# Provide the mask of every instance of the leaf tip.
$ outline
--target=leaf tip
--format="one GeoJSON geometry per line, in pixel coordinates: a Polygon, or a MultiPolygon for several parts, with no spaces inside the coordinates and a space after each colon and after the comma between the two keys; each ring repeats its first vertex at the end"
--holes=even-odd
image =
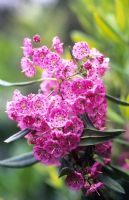
{"type": "Polygon", "coordinates": [[[8,139],[6,139],[5,138],[4,143],[9,143],[10,141],[9,137],[8,139]]]}

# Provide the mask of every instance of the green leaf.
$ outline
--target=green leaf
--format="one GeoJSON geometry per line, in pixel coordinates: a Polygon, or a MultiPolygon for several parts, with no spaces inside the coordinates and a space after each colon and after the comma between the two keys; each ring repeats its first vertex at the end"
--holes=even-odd
{"type": "Polygon", "coordinates": [[[129,141],[127,141],[121,138],[116,138],[114,141],[122,145],[127,146],[129,147],[129,141]]]}
{"type": "Polygon", "coordinates": [[[102,181],[106,187],[116,192],[123,194],[125,194],[125,191],[123,187],[116,181],[108,176],[104,175],[100,175],[99,179],[101,180],[99,181],[102,181]]]}
{"type": "Polygon", "coordinates": [[[93,29],[91,23],[89,19],[89,12],[87,10],[87,6],[85,2],[85,5],[82,1],[82,0],[81,1],[75,0],[77,2],[70,2],[70,6],[71,10],[75,13],[80,23],[85,31],[85,32],[92,33],[93,29]],[[78,11],[79,9],[79,13],[78,11]]]}
{"type": "MultiPolygon", "coordinates": [[[[124,121],[122,117],[112,109],[109,107],[108,106],[107,114],[108,118],[112,121],[122,125],[124,124],[124,121]]],[[[122,105],[122,107],[123,107],[123,106],[122,105]]],[[[124,106],[124,108],[125,108],[125,107],[124,106]]]]}
{"type": "Polygon", "coordinates": [[[84,122],[85,125],[88,129],[97,130],[95,126],[94,126],[87,113],[85,113],[85,114],[80,116],[80,117],[84,122]]]}
{"type": "Polygon", "coordinates": [[[81,138],[79,146],[88,146],[102,143],[107,141],[113,139],[118,136],[125,131],[121,129],[114,130],[102,131],[91,129],[85,129],[85,133],[84,134],[81,138]]]}
{"type": "Polygon", "coordinates": [[[127,22],[126,17],[126,16],[125,12],[126,8],[125,9],[123,1],[119,0],[115,0],[115,5],[116,13],[116,17],[117,23],[120,28],[122,31],[125,30],[126,26],[126,20],[127,22]]]}
{"type": "Polygon", "coordinates": [[[59,173],[59,178],[63,176],[68,175],[74,172],[74,170],[68,167],[65,167],[61,169],[59,173]]]}
{"type": "Polygon", "coordinates": [[[126,131],[122,129],[117,129],[104,131],[96,130],[87,128],[86,127],[85,132],[81,138],[82,139],[89,138],[90,137],[94,137],[92,138],[97,137],[102,137],[115,136],[115,137],[123,133],[124,132],[126,131]]]}
{"type": "Polygon", "coordinates": [[[0,86],[9,87],[21,86],[25,86],[35,84],[39,82],[42,82],[43,80],[44,79],[39,79],[31,81],[22,82],[18,82],[14,83],[8,82],[0,79],[0,86]]]}
{"type": "Polygon", "coordinates": [[[23,82],[19,82],[13,83],[5,81],[0,79],[0,86],[9,87],[13,87],[17,86],[17,87],[30,85],[34,84],[39,83],[45,80],[58,80],[54,78],[46,78],[48,77],[40,79],[29,81],[23,82]]]}
{"type": "Polygon", "coordinates": [[[13,141],[17,140],[23,137],[29,133],[30,132],[32,131],[29,129],[25,129],[23,130],[22,130],[15,134],[10,137],[3,142],[8,143],[9,143],[13,141]]]}
{"type": "Polygon", "coordinates": [[[115,174],[117,178],[121,179],[119,178],[121,178],[127,181],[129,181],[129,172],[126,171],[122,169],[122,168],[112,164],[110,166],[113,170],[113,174],[115,174]]]}
{"type": "Polygon", "coordinates": [[[89,36],[84,33],[80,31],[72,31],[71,36],[72,40],[75,42],[85,41],[89,43],[88,44],[91,46],[89,47],[93,47],[100,48],[100,43],[98,43],[95,39],[90,36],[89,36]]]}
{"type": "Polygon", "coordinates": [[[13,157],[8,159],[2,160],[0,162],[0,166],[4,167],[13,168],[22,168],[30,166],[38,162],[34,157],[33,154],[33,152],[28,152],[30,153],[23,154],[19,156],[13,157]]]}
{"type": "MultiPolygon", "coordinates": [[[[129,107],[124,107],[120,105],[119,108],[122,115],[126,120],[129,120],[129,107]]],[[[122,100],[127,101],[125,102],[129,103],[129,95],[127,95],[127,96],[124,100],[122,97],[122,100]]]]}
{"type": "Polygon", "coordinates": [[[106,94],[106,98],[114,103],[125,106],[129,106],[129,103],[125,101],[123,101],[119,99],[108,94],[106,94]]]}
{"type": "Polygon", "coordinates": [[[127,43],[115,29],[111,26],[110,25],[104,18],[97,13],[94,14],[94,18],[96,22],[96,23],[102,32],[103,36],[109,39],[109,37],[112,41],[117,42],[121,42],[125,44],[127,44],[127,43]]]}
{"type": "Polygon", "coordinates": [[[83,139],[81,139],[79,146],[82,146],[80,147],[84,146],[83,147],[88,146],[99,144],[103,143],[109,140],[111,140],[115,137],[113,136],[110,136],[106,137],[93,137],[95,138],[91,137],[83,139]]]}

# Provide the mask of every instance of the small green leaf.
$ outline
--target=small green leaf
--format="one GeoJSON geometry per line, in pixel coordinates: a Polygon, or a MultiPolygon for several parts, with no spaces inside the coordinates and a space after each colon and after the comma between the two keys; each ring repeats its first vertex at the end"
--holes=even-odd
{"type": "Polygon", "coordinates": [[[59,173],[59,178],[66,175],[70,174],[74,172],[74,170],[68,167],[65,167],[61,169],[59,173]]]}
{"type": "Polygon", "coordinates": [[[95,126],[94,126],[87,113],[85,114],[80,116],[80,117],[84,122],[85,125],[88,129],[97,130],[95,126]]]}
{"type": "Polygon", "coordinates": [[[105,131],[101,131],[93,129],[85,129],[85,133],[84,134],[81,138],[79,146],[88,146],[102,143],[107,141],[113,139],[118,136],[125,131],[121,129],[111,130],[105,131]]]}
{"type": "Polygon", "coordinates": [[[114,103],[125,106],[129,106],[129,103],[121,100],[108,94],[106,94],[106,98],[114,103]]]}
{"type": "Polygon", "coordinates": [[[106,187],[110,189],[115,191],[116,192],[123,194],[125,194],[125,191],[123,187],[116,181],[108,176],[104,175],[100,175],[99,179],[101,180],[99,181],[102,181],[106,187]]]}
{"type": "Polygon", "coordinates": [[[32,131],[29,129],[25,129],[23,130],[22,130],[15,134],[10,137],[3,142],[8,143],[9,143],[13,141],[17,140],[23,137],[29,133],[30,132],[32,131]]]}
{"type": "Polygon", "coordinates": [[[30,166],[38,162],[34,157],[33,154],[33,152],[31,152],[18,156],[3,160],[0,161],[0,166],[4,167],[13,168],[22,168],[30,166]]]}

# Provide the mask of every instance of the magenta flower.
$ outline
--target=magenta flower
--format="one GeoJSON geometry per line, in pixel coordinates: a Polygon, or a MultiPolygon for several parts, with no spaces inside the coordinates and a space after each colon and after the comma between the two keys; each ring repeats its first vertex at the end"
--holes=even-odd
{"type": "Polygon", "coordinates": [[[36,43],[40,42],[41,38],[39,37],[41,36],[37,34],[33,36],[33,41],[36,43]]]}
{"type": "Polygon", "coordinates": [[[74,133],[80,136],[82,133],[84,128],[84,124],[83,123],[79,118],[75,116],[76,117],[72,117],[71,120],[68,120],[65,125],[64,128],[64,133],[68,133],[69,132],[74,133]]]}
{"type": "Polygon", "coordinates": [[[61,43],[61,41],[59,37],[57,36],[55,36],[52,41],[52,46],[54,49],[58,54],[62,54],[63,52],[63,43],[61,43]]]}
{"type": "Polygon", "coordinates": [[[49,116],[49,121],[51,124],[51,126],[56,127],[62,127],[66,124],[67,118],[67,112],[64,110],[60,108],[53,108],[50,113],[49,116]]]}
{"type": "Polygon", "coordinates": [[[88,55],[89,57],[90,51],[88,44],[85,42],[77,42],[79,43],[75,43],[75,45],[73,47],[72,53],[75,58],[79,60],[80,60],[87,57],[88,55]]]}
{"type": "Polygon", "coordinates": [[[43,67],[45,68],[48,73],[48,74],[52,74],[57,71],[58,67],[60,66],[61,60],[60,56],[56,53],[52,52],[48,53],[45,57],[43,61],[43,67]]]}
{"type": "Polygon", "coordinates": [[[49,52],[49,49],[45,46],[41,46],[43,47],[35,48],[34,50],[33,57],[32,57],[34,65],[38,66],[42,68],[45,67],[43,65],[44,59],[49,52]]]}
{"type": "Polygon", "coordinates": [[[21,66],[22,72],[24,72],[27,77],[31,77],[35,76],[36,72],[35,67],[32,61],[27,57],[23,57],[21,60],[21,66]]]}
{"type": "MultiPolygon", "coordinates": [[[[19,90],[15,90],[12,100],[7,103],[7,113],[10,119],[16,121],[21,130],[27,129],[29,132],[25,137],[28,143],[33,145],[34,156],[37,160],[46,165],[53,165],[60,166],[61,169],[64,169],[64,175],[66,175],[66,185],[73,190],[82,190],[86,195],[90,195],[95,192],[104,187],[103,183],[99,182],[99,177],[102,172],[104,166],[110,163],[112,143],[108,141],[101,144],[90,144],[90,130],[94,133],[94,129],[104,130],[105,126],[107,107],[106,95],[106,90],[103,83],[102,77],[108,69],[109,58],[107,58],[96,49],[91,49],[86,42],[79,42],[74,44],[71,55],[71,60],[62,58],[63,50],[63,44],[58,36],[53,38],[51,48],[40,44],[40,36],[36,34],[33,38],[33,46],[30,38],[24,38],[23,51],[23,56],[21,60],[21,68],[25,75],[29,77],[35,76],[37,67],[42,71],[42,80],[39,91],[36,95],[32,93],[26,96],[21,94],[19,90]],[[103,164],[100,164],[97,160],[97,156],[101,156],[103,160],[103,164]],[[85,141],[87,142],[85,146],[85,141]]],[[[93,135],[92,137],[98,137],[93,135]]]]}
{"type": "Polygon", "coordinates": [[[87,189],[86,196],[88,196],[92,194],[92,193],[97,192],[98,194],[98,190],[99,190],[104,187],[104,184],[101,182],[97,182],[99,183],[92,184],[88,190],[87,189]]]}
{"type": "Polygon", "coordinates": [[[23,48],[22,46],[23,50],[23,55],[26,57],[32,56],[33,54],[33,50],[32,43],[30,38],[24,38],[23,43],[23,48]]]}
{"type": "Polygon", "coordinates": [[[69,188],[76,191],[81,189],[82,187],[83,189],[84,183],[84,179],[81,173],[75,171],[74,173],[68,175],[66,179],[66,183],[69,188]]]}

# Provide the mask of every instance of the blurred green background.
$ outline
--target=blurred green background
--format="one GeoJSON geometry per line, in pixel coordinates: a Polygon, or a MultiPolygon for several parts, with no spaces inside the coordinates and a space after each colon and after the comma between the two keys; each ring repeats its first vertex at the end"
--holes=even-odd
{"type": "MultiPolygon", "coordinates": [[[[65,45],[70,45],[74,42],[83,40],[88,42],[91,47],[96,47],[111,59],[110,65],[111,69],[110,70],[104,79],[108,93],[126,100],[129,101],[128,93],[129,79],[129,0],[43,0],[0,0],[0,79],[14,82],[28,80],[20,71],[20,60],[22,53],[21,49],[23,37],[32,37],[35,33],[41,34],[42,42],[50,46],[52,38],[56,35],[60,36],[65,45]]],[[[39,164],[29,168],[20,170],[8,169],[0,169],[0,200],[48,200],[80,200],[80,193],[71,192],[65,185],[62,179],[58,179],[57,170],[53,167],[46,167],[40,164],[39,164]]],[[[0,87],[0,159],[25,152],[31,149],[24,140],[9,144],[4,144],[3,140],[18,130],[15,123],[9,120],[5,112],[6,102],[11,99],[14,88],[6,88],[0,87]]],[[[129,108],[119,107],[111,103],[109,105],[107,123],[108,127],[123,128],[123,127],[127,129],[126,136],[126,140],[129,140],[128,122],[129,118],[129,108]]],[[[128,144],[126,147],[122,145],[120,141],[115,141],[113,147],[113,159],[116,163],[120,152],[129,151],[128,144]]],[[[36,92],[39,86],[36,85],[32,87],[28,86],[20,89],[25,94],[31,92],[36,92]]]]}

